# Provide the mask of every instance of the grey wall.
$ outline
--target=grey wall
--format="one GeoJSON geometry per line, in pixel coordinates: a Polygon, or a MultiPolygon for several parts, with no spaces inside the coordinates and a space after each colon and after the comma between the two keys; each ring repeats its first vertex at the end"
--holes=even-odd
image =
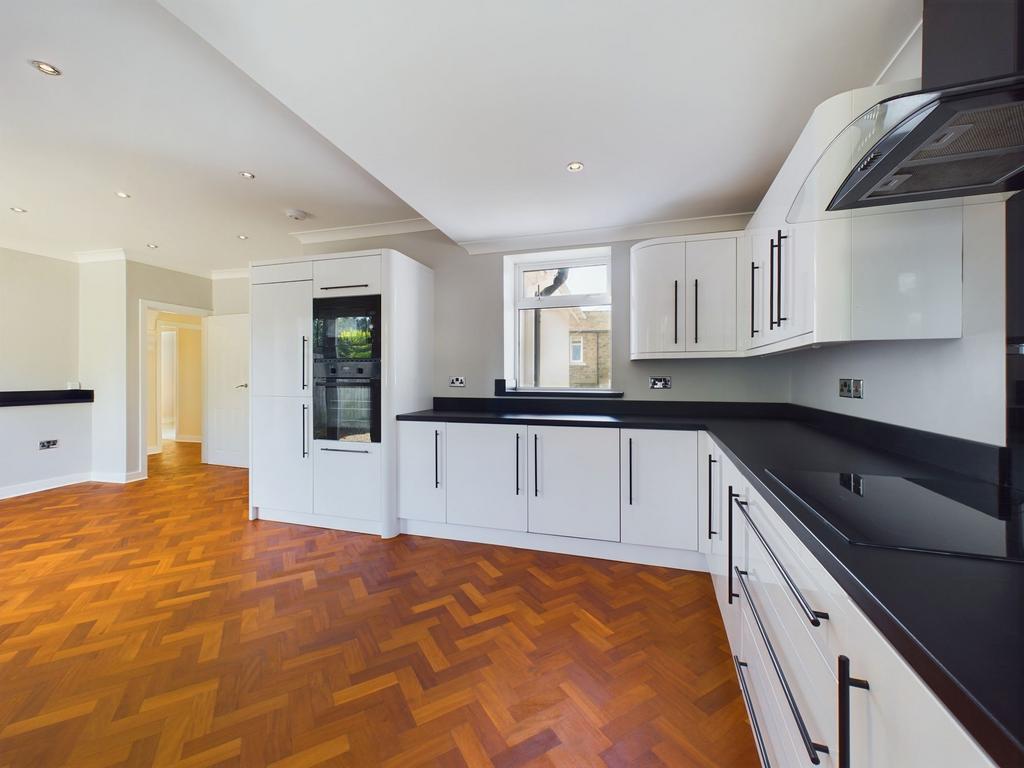
{"type": "Polygon", "coordinates": [[[249,313],[249,281],[247,277],[240,278],[216,279],[212,280],[212,294],[213,310],[215,315],[236,314],[249,313]]]}
{"type": "MultiPolygon", "coordinates": [[[[502,284],[502,254],[470,255],[438,231],[344,241],[305,247],[307,255],[385,247],[393,248],[435,269],[435,396],[487,397],[493,395],[493,381],[503,377],[502,284]],[[464,375],[468,381],[465,389],[450,389],[447,384],[450,375],[464,375]]],[[[612,243],[613,334],[612,339],[612,386],[634,399],[788,401],[790,386],[788,365],[782,357],[733,360],[703,360],[629,361],[629,248],[635,241],[612,243]],[[672,375],[673,389],[654,392],[647,387],[650,375],[672,375]]]]}

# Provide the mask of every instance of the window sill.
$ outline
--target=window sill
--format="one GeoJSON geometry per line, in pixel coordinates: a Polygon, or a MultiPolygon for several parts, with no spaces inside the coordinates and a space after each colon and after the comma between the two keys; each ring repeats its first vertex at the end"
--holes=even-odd
{"type": "Polygon", "coordinates": [[[624,392],[610,389],[556,388],[535,388],[507,389],[505,385],[505,379],[496,379],[494,393],[496,397],[566,398],[578,398],[582,399],[591,398],[607,399],[624,398],[624,392]]]}

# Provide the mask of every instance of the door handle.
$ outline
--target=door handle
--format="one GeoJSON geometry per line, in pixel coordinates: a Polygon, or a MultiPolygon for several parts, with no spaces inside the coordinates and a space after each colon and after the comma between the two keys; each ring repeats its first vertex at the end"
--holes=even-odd
{"type": "Polygon", "coordinates": [[[538,477],[538,436],[535,432],[534,437],[534,483],[535,497],[539,496],[538,477]]]}
{"type": "Polygon", "coordinates": [[[713,535],[718,533],[712,529],[713,497],[713,493],[712,489],[713,481],[713,464],[718,462],[708,453],[708,539],[711,540],[713,535]]]}
{"type": "Polygon", "coordinates": [[[781,230],[777,230],[777,248],[778,266],[777,275],[778,285],[776,295],[777,306],[776,315],[777,320],[776,325],[779,326],[789,318],[782,316],[783,295],[782,297],[783,275],[783,256],[782,241],[789,238],[783,234],[781,230]]]}
{"type": "Polygon", "coordinates": [[[734,558],[733,555],[733,505],[734,499],[738,499],[738,494],[734,493],[733,488],[730,484],[728,487],[728,523],[727,538],[728,560],[728,604],[732,604],[734,598],[738,598],[739,594],[734,592],[733,585],[734,558]]]}
{"type": "Polygon", "coordinates": [[[631,507],[633,504],[633,439],[629,437],[628,446],[628,469],[629,473],[628,484],[628,502],[631,507]]]}
{"type": "Polygon", "coordinates": [[[435,489],[439,487],[439,431],[435,429],[435,443],[434,447],[435,469],[435,489]]]}
{"type": "Polygon", "coordinates": [[[838,662],[838,762],[838,768],[851,768],[850,747],[850,688],[858,688],[864,690],[870,690],[868,681],[850,676],[850,659],[844,655],[838,655],[838,662]]]}
{"type": "Polygon", "coordinates": [[[365,449],[347,449],[324,447],[319,448],[321,451],[334,452],[348,453],[361,454],[369,454],[369,450],[365,449]]]}
{"type": "Polygon", "coordinates": [[[752,261],[751,266],[750,315],[750,334],[752,339],[760,331],[755,328],[755,294],[756,272],[760,267],[756,263],[752,261]]]}
{"type": "Polygon", "coordinates": [[[674,326],[674,343],[678,345],[678,280],[674,280],[674,285],[673,314],[674,326]]]}
{"type": "Polygon", "coordinates": [[[699,282],[697,278],[694,281],[694,343],[695,345],[699,343],[698,325],[699,323],[699,314],[698,310],[699,304],[699,282]]]}
{"type": "Polygon", "coordinates": [[[304,403],[302,405],[302,457],[305,458],[309,456],[307,445],[307,426],[306,428],[307,419],[308,405],[304,403]]]}
{"type": "Polygon", "coordinates": [[[775,318],[775,304],[776,300],[775,295],[775,254],[777,245],[773,237],[770,242],[770,246],[769,265],[770,269],[769,290],[770,293],[769,298],[770,330],[778,325],[775,318]]]}
{"type": "Polygon", "coordinates": [[[370,284],[351,284],[347,285],[324,286],[319,289],[324,291],[331,290],[349,289],[360,288],[368,288],[370,284]]]}
{"type": "Polygon", "coordinates": [[[518,431],[516,433],[515,456],[515,490],[516,496],[520,496],[520,435],[518,431]]]}
{"type": "Polygon", "coordinates": [[[248,389],[249,385],[248,383],[244,383],[242,384],[237,385],[233,388],[238,389],[248,389]]]}
{"type": "Polygon", "coordinates": [[[302,389],[304,390],[308,388],[306,365],[306,351],[308,343],[308,337],[303,334],[302,339],[301,366],[301,373],[302,389]]]}

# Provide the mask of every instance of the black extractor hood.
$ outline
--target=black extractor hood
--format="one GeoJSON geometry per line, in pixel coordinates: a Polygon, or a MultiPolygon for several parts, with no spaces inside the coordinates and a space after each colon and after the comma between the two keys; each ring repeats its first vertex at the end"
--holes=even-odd
{"type": "Polygon", "coordinates": [[[925,0],[923,14],[922,90],[884,100],[862,114],[851,127],[856,135],[871,138],[870,144],[858,148],[858,160],[826,208],[831,211],[944,198],[1014,191],[1024,188],[1024,0],[925,0]]]}

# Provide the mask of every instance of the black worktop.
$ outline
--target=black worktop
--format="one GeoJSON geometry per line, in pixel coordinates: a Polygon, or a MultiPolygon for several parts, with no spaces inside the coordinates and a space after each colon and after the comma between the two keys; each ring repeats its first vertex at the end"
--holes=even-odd
{"type": "MultiPolygon", "coordinates": [[[[1024,566],[1016,563],[864,547],[851,544],[819,517],[799,503],[767,470],[835,470],[944,479],[954,473],[949,465],[972,468],[974,460],[988,455],[983,446],[936,436],[933,442],[912,430],[888,437],[885,450],[869,444],[880,435],[860,420],[851,420],[846,430],[842,419],[815,417],[805,409],[766,406],[762,414],[743,403],[732,409],[715,404],[702,419],[692,405],[678,413],[556,413],[551,405],[542,413],[524,413],[532,407],[521,403],[522,413],[504,412],[467,402],[467,408],[448,408],[455,400],[435,402],[440,408],[398,416],[399,420],[493,423],[625,428],[708,430],[752,484],[890,642],[1000,766],[1024,766],[1024,566]],[[915,445],[926,458],[949,457],[946,467],[913,456],[915,445]]],[[[890,425],[879,425],[878,430],[894,430],[890,425]]]]}
{"type": "Polygon", "coordinates": [[[90,403],[94,401],[94,390],[71,389],[69,390],[38,390],[16,391],[0,391],[0,407],[13,407],[47,405],[70,403],[90,403]]]}

